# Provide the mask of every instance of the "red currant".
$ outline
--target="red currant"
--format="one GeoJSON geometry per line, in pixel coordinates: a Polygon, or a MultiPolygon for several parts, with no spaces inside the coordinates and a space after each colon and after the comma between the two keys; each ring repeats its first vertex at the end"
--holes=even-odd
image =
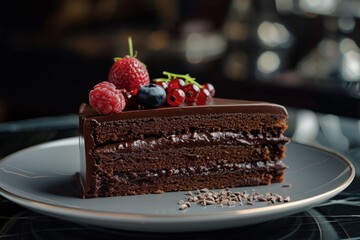
{"type": "Polygon", "coordinates": [[[136,96],[138,92],[139,88],[135,88],[129,92],[132,96],[136,96]]]}
{"type": "Polygon", "coordinates": [[[197,85],[193,84],[190,83],[190,84],[185,85],[182,89],[185,93],[186,96],[185,101],[188,102],[195,102],[197,98],[200,91],[200,89],[197,85]]]}
{"type": "Polygon", "coordinates": [[[210,93],[211,96],[213,97],[215,94],[215,89],[213,85],[209,83],[205,83],[203,86],[203,88],[207,89],[210,93]]]}
{"type": "Polygon", "coordinates": [[[167,90],[168,88],[168,90],[175,89],[180,89],[185,86],[185,81],[183,79],[177,78],[172,79],[168,84],[167,90]]]}
{"type": "Polygon", "coordinates": [[[205,105],[209,103],[211,96],[209,90],[205,88],[201,88],[198,96],[196,101],[197,105],[205,105]]]}
{"type": "Polygon", "coordinates": [[[166,90],[168,86],[168,83],[164,81],[155,81],[155,84],[160,86],[166,90]]]}
{"type": "Polygon", "coordinates": [[[183,102],[184,104],[185,98],[185,92],[183,90],[179,89],[170,89],[167,94],[167,103],[171,106],[180,106],[183,102]]]}

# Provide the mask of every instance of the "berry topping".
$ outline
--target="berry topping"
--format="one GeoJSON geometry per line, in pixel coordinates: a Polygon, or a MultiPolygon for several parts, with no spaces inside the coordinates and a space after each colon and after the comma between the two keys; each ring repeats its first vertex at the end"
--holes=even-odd
{"type": "Polygon", "coordinates": [[[176,89],[172,89],[167,92],[167,103],[171,106],[179,106],[184,103],[186,97],[185,93],[182,89],[178,89],[178,88],[176,89]]]}
{"type": "Polygon", "coordinates": [[[102,82],[94,86],[93,90],[90,91],[89,95],[89,99],[90,105],[94,107],[95,110],[101,114],[119,113],[120,112],[125,108],[126,102],[125,104],[125,99],[121,91],[121,90],[116,89],[115,85],[111,83],[107,82],[102,82]]]}
{"type": "MultiPolygon", "coordinates": [[[[197,82],[195,78],[192,77],[188,74],[177,74],[163,71],[163,74],[167,76],[167,78],[159,78],[155,80],[157,85],[158,84],[168,83],[167,90],[167,94],[169,95],[171,91],[174,96],[172,90],[176,89],[180,89],[184,91],[185,95],[185,103],[190,104],[196,103],[198,105],[205,105],[209,103],[211,98],[215,95],[215,89],[212,84],[208,83],[201,85],[197,82]]],[[[175,100],[176,97],[172,96],[167,97],[167,102],[172,106],[179,106],[178,102],[179,100],[175,100]]]]}
{"type": "Polygon", "coordinates": [[[213,97],[215,94],[215,89],[213,85],[209,83],[205,83],[204,85],[203,83],[203,88],[207,89],[209,91],[211,96],[213,97]]]}
{"type": "Polygon", "coordinates": [[[138,104],[146,108],[155,108],[159,107],[164,104],[164,103],[166,99],[166,93],[164,89],[158,85],[154,84],[150,84],[147,86],[141,86],[138,91],[137,94],[137,100],[138,104]]]}
{"type": "Polygon", "coordinates": [[[123,93],[123,94],[125,98],[126,105],[124,110],[128,110],[137,109],[138,107],[137,98],[136,94],[133,94],[133,92],[127,92],[123,93]]]}
{"type": "Polygon", "coordinates": [[[94,86],[93,90],[89,94],[89,102],[97,112],[103,114],[118,113],[124,110],[129,110],[145,108],[156,108],[162,106],[166,101],[168,106],[172,106],[191,105],[204,105],[208,104],[215,93],[215,89],[210,83],[200,84],[192,77],[188,74],[177,74],[164,71],[163,74],[167,77],[155,79],[154,83],[149,84],[149,75],[145,66],[134,56],[131,38],[128,39],[129,49],[129,55],[122,58],[114,58],[115,62],[111,67],[107,82],[102,82],[94,86]]]}
{"type": "Polygon", "coordinates": [[[205,88],[201,88],[198,96],[196,102],[197,105],[205,105],[209,103],[211,98],[210,92],[206,89],[205,88]]]}
{"type": "Polygon", "coordinates": [[[190,83],[192,84],[188,84],[181,89],[185,92],[186,97],[185,101],[188,102],[195,102],[197,98],[200,91],[200,89],[197,85],[190,83]]]}
{"type": "Polygon", "coordinates": [[[154,84],[158,85],[165,89],[166,91],[168,87],[168,83],[164,81],[155,81],[154,84]]]}
{"type": "MultiPolygon", "coordinates": [[[[101,82],[97,84],[93,87],[93,89],[98,88],[111,88],[116,89],[116,86],[113,84],[109,82],[105,81],[101,82]]],[[[120,91],[122,91],[121,89],[120,91]]]]}
{"type": "Polygon", "coordinates": [[[108,78],[108,81],[112,83],[119,89],[125,89],[128,91],[139,88],[141,86],[148,85],[150,82],[149,74],[145,65],[136,58],[133,53],[133,49],[132,42],[131,38],[128,39],[129,51],[129,55],[122,58],[115,58],[114,61],[115,61],[110,70],[108,78]]]}
{"type": "Polygon", "coordinates": [[[168,90],[173,89],[180,89],[186,85],[184,84],[186,84],[184,80],[179,78],[175,78],[171,80],[170,80],[168,84],[168,90]]]}

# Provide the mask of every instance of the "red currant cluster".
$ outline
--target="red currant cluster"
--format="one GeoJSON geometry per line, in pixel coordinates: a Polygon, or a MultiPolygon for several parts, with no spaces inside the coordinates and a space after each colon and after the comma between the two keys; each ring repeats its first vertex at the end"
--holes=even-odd
{"type": "Polygon", "coordinates": [[[176,74],[168,72],[164,72],[162,73],[168,77],[166,78],[155,79],[155,84],[160,86],[166,90],[166,102],[171,106],[179,106],[184,103],[189,104],[204,105],[208,104],[210,100],[215,94],[215,90],[212,84],[208,83],[201,85],[193,78],[188,74],[176,74]]]}

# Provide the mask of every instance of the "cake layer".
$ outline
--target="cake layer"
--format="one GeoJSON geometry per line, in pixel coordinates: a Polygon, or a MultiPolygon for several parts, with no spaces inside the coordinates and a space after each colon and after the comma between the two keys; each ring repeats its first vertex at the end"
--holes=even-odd
{"type": "Polygon", "coordinates": [[[161,174],[154,172],[134,172],[120,173],[113,175],[106,174],[97,176],[100,188],[92,188],[85,197],[102,197],[124,195],[144,194],[186,190],[193,189],[208,188],[212,189],[230,187],[253,186],[283,181],[284,175],[284,171],[287,167],[282,162],[272,163],[259,163],[256,164],[246,163],[234,165],[225,164],[218,168],[211,169],[205,168],[198,172],[184,169],[172,169],[161,174]]]}
{"type": "Polygon", "coordinates": [[[82,105],[80,109],[80,132],[81,162],[81,177],[84,189],[84,197],[115,196],[122,195],[152,193],[164,191],[192,190],[198,188],[213,188],[234,187],[264,184],[282,181],[286,167],[281,161],[285,156],[285,144],[289,141],[283,134],[287,127],[286,121],[287,113],[284,107],[276,104],[235,100],[214,99],[212,104],[199,106],[163,107],[156,109],[126,111],[118,114],[102,115],[96,114],[90,105],[82,105]]]}
{"type": "Polygon", "coordinates": [[[237,145],[230,146],[222,145],[215,146],[217,147],[212,146],[185,148],[169,149],[161,151],[154,151],[145,153],[141,152],[137,152],[133,153],[129,152],[125,153],[119,152],[109,152],[95,151],[94,156],[95,164],[101,166],[101,169],[108,171],[119,171],[143,169],[150,170],[159,170],[172,166],[176,166],[181,168],[194,167],[211,167],[226,163],[236,163],[264,161],[278,161],[284,157],[286,148],[284,146],[280,147],[274,146],[253,147],[237,145]]]}
{"type": "Polygon", "coordinates": [[[273,115],[265,113],[254,114],[242,113],[227,113],[223,114],[217,114],[199,115],[201,114],[170,117],[161,117],[134,119],[128,119],[105,122],[92,121],[94,140],[100,144],[105,144],[113,142],[124,142],[134,140],[152,138],[160,138],[165,136],[180,135],[186,136],[188,134],[192,137],[197,134],[206,133],[226,132],[231,133],[231,132],[249,136],[248,137],[260,135],[264,136],[266,134],[272,137],[278,137],[283,134],[286,123],[282,115],[273,115]]]}

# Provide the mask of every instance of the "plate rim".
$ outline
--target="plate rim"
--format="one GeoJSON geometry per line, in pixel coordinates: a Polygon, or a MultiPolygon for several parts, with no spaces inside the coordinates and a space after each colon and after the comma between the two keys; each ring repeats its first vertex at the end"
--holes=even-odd
{"type": "MultiPolygon", "coordinates": [[[[291,140],[291,143],[305,146],[326,152],[334,155],[348,166],[351,175],[345,181],[335,188],[322,194],[288,203],[263,207],[244,209],[229,211],[210,212],[198,213],[190,213],[182,214],[180,211],[179,214],[150,214],[115,212],[87,209],[59,205],[20,196],[7,190],[0,186],[0,195],[14,202],[26,207],[43,212],[59,214],[65,216],[65,212],[69,212],[71,216],[93,218],[95,214],[97,219],[100,217],[113,220],[121,220],[123,219],[137,221],[137,220],[148,221],[171,219],[182,219],[186,220],[188,218],[195,220],[194,218],[213,217],[221,216],[230,218],[236,216],[240,216],[243,214],[253,216],[262,213],[277,210],[281,212],[287,211],[295,207],[297,209],[304,205],[308,206],[309,208],[321,202],[325,199],[332,197],[339,193],[348,187],[356,176],[355,168],[349,159],[337,151],[321,145],[305,143],[297,140],[291,140]],[[306,205],[309,201],[313,204],[306,205]]],[[[0,160],[0,166],[17,155],[35,149],[47,148],[51,147],[71,145],[78,140],[78,137],[73,137],[60,139],[38,144],[22,149],[7,156],[0,160]]]]}

